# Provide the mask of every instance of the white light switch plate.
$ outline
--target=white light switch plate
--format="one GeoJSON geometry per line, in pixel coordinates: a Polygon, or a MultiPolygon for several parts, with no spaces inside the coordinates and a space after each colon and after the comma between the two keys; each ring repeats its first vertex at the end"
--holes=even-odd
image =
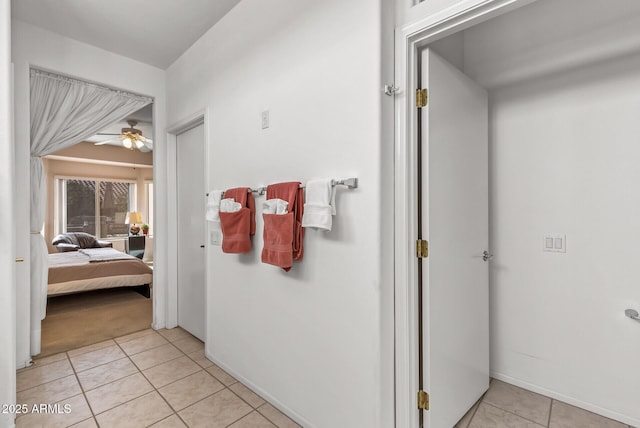
{"type": "Polygon", "coordinates": [[[566,235],[545,235],[543,241],[543,252],[557,252],[566,253],[566,235]]]}
{"type": "Polygon", "coordinates": [[[269,128],[269,111],[267,110],[261,112],[261,119],[262,129],[266,129],[269,128]]]}
{"type": "Polygon", "coordinates": [[[221,231],[210,231],[210,244],[213,245],[221,245],[222,238],[222,234],[221,231]]]}

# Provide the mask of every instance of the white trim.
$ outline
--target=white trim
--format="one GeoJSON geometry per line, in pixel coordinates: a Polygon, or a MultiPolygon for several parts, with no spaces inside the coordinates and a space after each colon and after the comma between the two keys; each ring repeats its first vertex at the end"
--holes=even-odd
{"type": "MultiPolygon", "coordinates": [[[[465,29],[494,17],[530,3],[536,0],[487,0],[483,2],[476,0],[467,0],[416,22],[396,30],[395,65],[396,87],[400,88],[395,97],[396,126],[395,145],[395,203],[394,238],[395,336],[395,359],[396,427],[418,427],[418,412],[416,404],[416,393],[418,389],[417,346],[417,265],[414,252],[414,243],[417,236],[417,205],[416,201],[417,187],[417,178],[415,161],[417,150],[417,110],[411,105],[419,77],[417,71],[418,53],[421,48],[434,41],[465,29]]],[[[425,420],[428,427],[428,412],[425,420]]]]}
{"type": "MultiPolygon", "coordinates": [[[[177,251],[178,243],[178,237],[177,232],[179,228],[177,217],[177,166],[176,162],[177,146],[177,136],[201,124],[204,126],[204,152],[205,190],[208,186],[209,176],[207,165],[209,153],[209,143],[208,139],[209,131],[209,110],[207,108],[197,112],[174,124],[167,129],[167,199],[168,203],[167,218],[168,231],[167,242],[168,254],[167,265],[167,307],[166,328],[172,328],[178,326],[178,276],[177,269],[178,255],[177,251]]],[[[209,271],[208,266],[209,246],[205,244],[205,302],[207,301],[207,285],[209,281],[209,271]]],[[[205,343],[207,338],[208,322],[207,318],[208,311],[205,303],[205,343]]]]}
{"type": "Polygon", "coordinates": [[[105,160],[91,159],[71,157],[66,156],[54,155],[48,155],[44,157],[44,159],[59,160],[59,161],[72,162],[104,165],[108,166],[125,167],[144,169],[152,169],[154,165],[128,163],[124,162],[110,161],[105,160]]]}
{"type": "Polygon", "coordinates": [[[592,412],[632,426],[640,426],[640,419],[631,418],[627,415],[621,414],[588,402],[582,401],[566,395],[538,386],[497,372],[491,371],[490,373],[492,378],[532,391],[537,393],[563,402],[592,412]]]}

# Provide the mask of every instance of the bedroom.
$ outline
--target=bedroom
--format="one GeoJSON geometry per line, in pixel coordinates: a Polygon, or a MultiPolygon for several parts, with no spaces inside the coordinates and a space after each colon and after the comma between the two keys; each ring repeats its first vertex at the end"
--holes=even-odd
{"type": "Polygon", "coordinates": [[[109,126],[87,140],[44,157],[43,162],[46,179],[47,198],[44,233],[49,253],[49,277],[47,315],[42,324],[42,356],[83,345],[100,342],[120,335],[149,328],[152,318],[152,306],[149,286],[153,263],[153,173],[152,132],[152,104],[109,126]],[[142,260],[144,264],[133,260],[95,264],[103,270],[94,269],[81,274],[77,265],[69,266],[71,259],[81,257],[78,252],[65,251],[74,245],[58,240],[79,232],[95,237],[100,246],[110,245],[117,259],[129,254],[142,260]],[[132,121],[145,138],[147,144],[128,149],[122,145],[121,131],[131,126],[127,121],[132,121]],[[138,213],[140,218],[134,220],[141,229],[136,236],[129,231],[133,223],[131,213],[138,213]],[[125,277],[124,273],[137,275],[125,277]]]}

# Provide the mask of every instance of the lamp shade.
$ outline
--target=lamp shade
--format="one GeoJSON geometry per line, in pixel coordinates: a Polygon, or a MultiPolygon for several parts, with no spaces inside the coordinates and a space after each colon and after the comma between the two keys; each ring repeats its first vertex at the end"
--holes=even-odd
{"type": "Polygon", "coordinates": [[[127,214],[125,220],[125,224],[135,224],[142,223],[142,214],[139,212],[127,212],[127,214]]]}

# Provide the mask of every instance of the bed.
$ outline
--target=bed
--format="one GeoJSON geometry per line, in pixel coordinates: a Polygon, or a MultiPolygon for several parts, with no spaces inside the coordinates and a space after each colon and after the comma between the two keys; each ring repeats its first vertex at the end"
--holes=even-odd
{"type": "Polygon", "coordinates": [[[53,296],[99,289],[122,287],[132,287],[146,297],[150,297],[150,292],[153,276],[153,270],[138,258],[118,251],[111,248],[89,248],[72,251],[49,254],[49,265],[48,296],[53,296]]]}

